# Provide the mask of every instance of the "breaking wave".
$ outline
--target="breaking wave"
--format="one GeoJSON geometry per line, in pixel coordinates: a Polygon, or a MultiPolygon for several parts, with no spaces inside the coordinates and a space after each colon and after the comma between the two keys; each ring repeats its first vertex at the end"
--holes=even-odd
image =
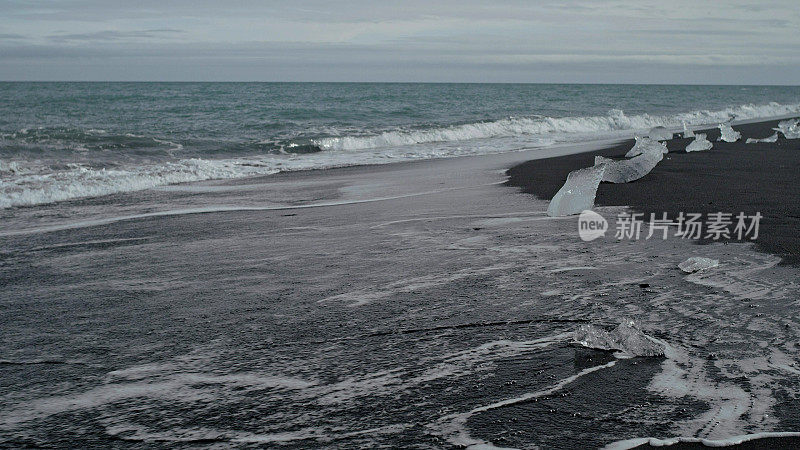
{"type": "Polygon", "coordinates": [[[220,160],[189,159],[164,164],[124,169],[98,169],[70,163],[66,169],[52,173],[36,173],[30,169],[21,168],[15,163],[4,165],[0,161],[0,176],[10,172],[16,175],[13,179],[5,180],[0,179],[0,209],[15,206],[29,206],[86,197],[93,197],[142,190],[164,185],[212,179],[221,179],[278,173],[278,169],[244,161],[220,160]]]}
{"type": "Polygon", "coordinates": [[[715,111],[704,110],[671,115],[626,115],[622,110],[612,110],[606,116],[505,118],[501,120],[413,130],[387,131],[370,135],[353,135],[317,138],[302,137],[276,143],[263,141],[243,149],[215,150],[211,148],[194,148],[162,138],[127,135],[123,137],[101,130],[76,131],[71,129],[33,129],[0,136],[0,147],[6,154],[0,161],[0,208],[27,206],[148,189],[170,184],[274,174],[278,172],[370,164],[382,164],[407,160],[497,153],[564,143],[613,138],[628,138],[640,131],[659,126],[682,129],[683,123],[694,125],[715,125],[734,116],[740,120],[788,115],[800,112],[800,104],[790,105],[771,103],[766,105],[746,105],[715,111]],[[132,148],[140,149],[133,153],[124,153],[132,148]]]}
{"type": "Polygon", "coordinates": [[[665,116],[644,114],[628,116],[621,110],[612,110],[605,116],[571,117],[556,118],[539,116],[535,117],[507,118],[495,121],[472,123],[420,130],[404,130],[388,131],[375,135],[330,137],[313,140],[324,150],[361,150],[375,148],[404,146],[417,144],[528,135],[565,134],[588,134],[632,130],[643,130],[658,126],[671,127],[679,127],[685,123],[691,125],[713,124],[728,120],[732,115],[741,120],[784,115],[800,112],[800,105],[782,105],[774,102],[766,105],[744,105],[716,111],[703,110],[665,116]]]}

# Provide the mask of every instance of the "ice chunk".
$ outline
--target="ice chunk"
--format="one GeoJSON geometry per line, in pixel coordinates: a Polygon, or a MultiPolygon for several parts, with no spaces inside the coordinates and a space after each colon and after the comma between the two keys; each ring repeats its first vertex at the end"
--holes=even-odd
{"type": "Polygon", "coordinates": [[[687,273],[693,273],[699,271],[708,269],[719,265],[719,261],[713,259],[702,257],[692,257],[677,265],[681,270],[687,273]]]}
{"type": "Polygon", "coordinates": [[[747,144],[754,143],[773,143],[777,142],[778,137],[778,133],[777,132],[772,135],[768,137],[759,139],[753,138],[748,138],[746,141],[747,144]]]}
{"type": "Polygon", "coordinates": [[[694,141],[689,144],[686,148],[686,152],[702,151],[711,149],[714,145],[706,139],[706,134],[702,133],[698,133],[696,136],[694,141]]]}
{"type": "Polygon", "coordinates": [[[602,181],[614,183],[626,183],[640,179],[649,173],[663,158],[663,154],[659,152],[647,152],[626,160],[617,161],[599,156],[595,156],[595,166],[604,165],[606,166],[602,181]]]}
{"type": "Polygon", "coordinates": [[[683,122],[683,136],[684,138],[695,137],[695,135],[692,129],[687,127],[687,126],[686,122],[683,122]]]}
{"type": "Polygon", "coordinates": [[[632,320],[626,320],[610,332],[590,324],[580,326],[574,336],[575,342],[585,347],[603,350],[616,350],[632,356],[660,356],[664,355],[665,346],[642,332],[632,320]]]}
{"type": "Polygon", "coordinates": [[[663,154],[668,152],[666,145],[655,140],[645,137],[635,137],[636,142],[632,149],[627,152],[625,156],[629,158],[645,153],[656,153],[663,154]]]}
{"type": "Polygon", "coordinates": [[[662,126],[658,126],[653,128],[649,131],[648,136],[651,139],[659,141],[669,140],[673,138],[673,133],[668,130],[662,126]]]}
{"type": "Polygon", "coordinates": [[[800,138],[800,119],[792,119],[779,122],[778,127],[773,129],[780,132],[784,135],[786,139],[796,139],[800,138]]]}
{"type": "Polygon", "coordinates": [[[735,142],[741,138],[741,133],[732,129],[729,123],[724,123],[719,125],[719,130],[720,128],[721,134],[719,140],[727,142],[735,142]]]}
{"type": "Polygon", "coordinates": [[[787,120],[783,120],[778,123],[778,127],[773,130],[784,132],[782,131],[787,130],[797,126],[800,121],[800,119],[789,119],[787,120]]]}
{"type": "Polygon", "coordinates": [[[783,133],[785,138],[788,139],[800,139],[800,126],[797,126],[792,129],[790,129],[783,133]]]}
{"type": "Polygon", "coordinates": [[[605,165],[591,167],[577,170],[570,172],[565,183],[559,191],[554,196],[549,205],[547,212],[548,216],[564,216],[578,214],[585,210],[590,209],[594,206],[594,201],[599,183],[603,180],[603,175],[606,169],[605,165]]]}
{"type": "MultiPolygon", "coordinates": [[[[8,172],[14,174],[20,171],[17,162],[13,162],[13,161],[6,164],[5,164],[0,159],[0,172],[8,172]]],[[[2,181],[0,181],[0,184],[2,184],[2,181]]]]}

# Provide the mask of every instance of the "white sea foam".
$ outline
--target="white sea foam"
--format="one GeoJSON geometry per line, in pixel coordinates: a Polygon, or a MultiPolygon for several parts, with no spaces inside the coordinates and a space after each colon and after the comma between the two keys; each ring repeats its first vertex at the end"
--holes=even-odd
{"type": "Polygon", "coordinates": [[[466,426],[467,420],[477,414],[509,406],[526,402],[555,393],[582,377],[603,369],[613,367],[617,361],[612,361],[605,364],[587,368],[571,376],[565,378],[545,389],[533,392],[526,393],[517,397],[510,398],[486,405],[476,407],[469,411],[450,415],[440,418],[434,432],[441,435],[453,445],[464,448],[497,448],[493,444],[471,436],[466,426]]]}
{"type": "Polygon", "coordinates": [[[717,111],[704,110],[665,116],[643,114],[628,116],[621,110],[612,110],[605,116],[571,117],[558,118],[544,117],[519,118],[513,117],[495,121],[465,124],[424,130],[401,130],[387,131],[376,135],[356,136],[343,136],[318,139],[314,142],[325,150],[357,150],[371,148],[391,147],[433,142],[458,141],[506,136],[531,135],[598,133],[626,130],[651,130],[657,127],[678,128],[683,124],[696,125],[724,122],[734,115],[740,120],[791,114],[800,110],[800,105],[782,105],[774,102],[767,105],[745,105],[717,111]]]}
{"type": "MultiPolygon", "coordinates": [[[[667,116],[645,115],[628,116],[616,109],[605,116],[553,118],[547,117],[511,118],[494,121],[418,130],[397,130],[369,136],[340,136],[320,139],[316,143],[325,151],[301,155],[258,155],[245,158],[205,159],[196,158],[144,163],[121,163],[113,167],[99,168],[87,163],[56,164],[56,168],[40,160],[0,160],[0,208],[35,205],[80,198],[143,190],[170,184],[271,174],[284,171],[331,168],[351,165],[382,164],[408,160],[497,153],[550,145],[560,142],[576,142],[603,139],[629,138],[636,131],[645,131],[658,126],[677,128],[686,123],[695,125],[719,122],[734,114],[741,119],[786,115],[800,111],[800,105],[783,105],[773,103],[766,105],[746,105],[719,111],[697,111],[667,116]],[[479,141],[486,138],[495,138],[490,141],[479,141]]],[[[162,139],[162,144],[172,146],[171,152],[180,150],[182,146],[162,139]]]]}
{"type": "Polygon", "coordinates": [[[13,206],[42,204],[77,198],[98,196],[146,189],[162,185],[211,179],[233,178],[252,175],[263,175],[277,173],[279,168],[250,163],[242,160],[218,160],[188,159],[158,165],[135,167],[128,169],[97,169],[73,164],[68,169],[55,172],[37,171],[35,167],[30,167],[25,170],[20,169],[18,163],[11,163],[7,166],[16,169],[19,175],[6,180],[0,180],[0,209],[13,206]]]}
{"type": "Polygon", "coordinates": [[[221,375],[198,373],[181,373],[166,375],[159,372],[172,367],[167,366],[151,365],[144,367],[144,373],[140,373],[135,370],[129,372],[119,371],[110,375],[123,381],[107,383],[84,392],[70,395],[45,397],[25,403],[15,410],[4,411],[0,416],[0,429],[9,429],[14,428],[25,422],[45,418],[57,414],[96,408],[115,402],[138,398],[165,399],[171,402],[190,403],[200,401],[212,401],[217,399],[211,390],[196,389],[197,385],[219,385],[242,390],[282,389],[287,390],[299,390],[311,387],[315,383],[304,380],[287,377],[267,376],[251,373],[227,374],[221,375]]]}
{"type": "Polygon", "coordinates": [[[344,302],[350,306],[362,306],[379,300],[388,298],[398,293],[415,292],[481,275],[492,274],[512,269],[513,264],[498,264],[475,269],[466,269],[443,275],[425,275],[417,277],[403,279],[389,283],[383,286],[371,286],[367,289],[363,289],[327,297],[317,300],[317,303],[335,302],[344,302]]]}

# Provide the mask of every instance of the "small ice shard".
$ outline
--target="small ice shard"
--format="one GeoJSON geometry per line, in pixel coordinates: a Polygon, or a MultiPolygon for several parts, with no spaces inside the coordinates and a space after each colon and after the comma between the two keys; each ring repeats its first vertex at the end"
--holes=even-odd
{"type": "Polygon", "coordinates": [[[785,138],[788,139],[800,139],[800,126],[798,126],[783,133],[785,138]]]}
{"type": "Polygon", "coordinates": [[[768,137],[759,139],[753,138],[748,138],[746,141],[747,144],[754,143],[773,143],[777,142],[778,137],[778,133],[777,132],[772,135],[768,137]]]}
{"type": "Polygon", "coordinates": [[[658,126],[651,129],[648,134],[649,138],[654,140],[659,141],[669,140],[673,138],[673,133],[668,130],[662,126],[658,126]]]}
{"type": "Polygon", "coordinates": [[[777,128],[773,129],[779,131],[783,132],[784,130],[788,130],[792,128],[797,126],[800,121],[800,119],[787,119],[789,120],[784,120],[779,122],[777,128]]]}
{"type": "Polygon", "coordinates": [[[695,137],[695,135],[692,129],[687,127],[687,126],[686,122],[683,122],[683,136],[684,138],[695,137]]]}
{"type": "Polygon", "coordinates": [[[726,142],[735,142],[741,138],[741,133],[732,129],[732,127],[727,123],[719,124],[719,128],[721,133],[719,140],[726,142]]]}
{"type": "Polygon", "coordinates": [[[547,212],[548,216],[565,216],[578,214],[585,210],[589,210],[593,208],[597,189],[606,169],[605,165],[591,167],[577,170],[570,172],[565,183],[552,199],[549,205],[547,212]]]}
{"type": "Polygon", "coordinates": [[[657,153],[664,154],[669,152],[665,144],[646,137],[639,137],[635,137],[636,142],[632,149],[626,153],[625,157],[630,158],[645,153],[657,153]]]}
{"type": "Polygon", "coordinates": [[[784,135],[786,139],[796,139],[800,138],[800,119],[792,119],[779,122],[778,127],[773,129],[780,132],[784,135]]]}
{"type": "Polygon", "coordinates": [[[708,269],[719,265],[719,261],[713,259],[702,257],[692,257],[677,265],[681,270],[687,273],[693,273],[699,271],[708,269]]]}
{"type": "Polygon", "coordinates": [[[602,181],[614,183],[628,183],[640,179],[649,173],[663,158],[663,154],[659,152],[647,152],[634,157],[630,159],[618,161],[600,156],[595,156],[595,166],[604,165],[606,166],[602,181]]]}
{"type": "Polygon", "coordinates": [[[627,319],[610,332],[590,324],[580,326],[574,336],[575,342],[585,347],[603,350],[616,350],[632,356],[663,356],[665,349],[663,344],[648,336],[638,329],[633,321],[627,319]]]}
{"type": "MultiPolygon", "coordinates": [[[[19,169],[19,168],[16,162],[10,162],[6,164],[4,164],[1,160],[0,163],[0,172],[18,173],[19,169]]],[[[0,179],[0,184],[4,183],[0,179]]]]}
{"type": "Polygon", "coordinates": [[[706,134],[702,133],[698,133],[696,136],[694,141],[689,144],[686,148],[686,152],[702,151],[711,149],[714,145],[706,139],[706,134]]]}

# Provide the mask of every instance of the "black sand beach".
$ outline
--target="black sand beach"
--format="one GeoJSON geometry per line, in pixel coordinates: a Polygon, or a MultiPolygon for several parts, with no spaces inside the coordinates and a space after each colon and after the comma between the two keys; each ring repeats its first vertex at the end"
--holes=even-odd
{"type": "MultiPolygon", "coordinates": [[[[651,437],[695,436],[714,440],[756,431],[794,431],[798,422],[794,386],[800,385],[800,374],[793,367],[800,326],[795,317],[797,267],[774,267],[776,257],[736,245],[699,247],[684,240],[582,242],[575,233],[575,218],[553,219],[545,215],[546,203],[503,185],[505,170],[534,158],[585,152],[572,158],[591,163],[591,153],[606,144],[588,143],[493,155],[289,173],[268,177],[200,182],[39,207],[9,209],[1,230],[0,321],[3,325],[0,372],[8,389],[0,391],[0,446],[173,447],[184,445],[270,446],[286,448],[395,447],[455,448],[490,443],[519,448],[599,448],[614,442],[651,437]],[[630,318],[648,335],[670,346],[664,357],[620,357],[595,345],[575,345],[575,331],[584,324],[609,329],[630,318]],[[675,266],[690,256],[709,256],[727,263],[701,276],[684,276],[675,266]]],[[[719,157],[712,152],[669,155],[670,161],[719,157]]],[[[569,168],[548,183],[554,193],[569,168]]]]}
{"type": "MultiPolygon", "coordinates": [[[[741,450],[757,450],[761,449],[780,450],[788,450],[797,449],[800,445],[800,438],[792,437],[767,437],[743,442],[735,445],[723,446],[726,448],[741,450]]],[[[709,446],[699,442],[680,442],[666,447],[672,450],[699,450],[713,448],[720,448],[720,446],[709,446]]],[[[663,447],[658,447],[647,444],[644,444],[633,448],[643,449],[648,448],[665,448],[663,447]]]]}
{"type": "MultiPolygon", "coordinates": [[[[720,133],[718,129],[704,130],[715,146],[710,150],[687,154],[684,150],[692,139],[675,138],[667,143],[670,153],[646,176],[632,183],[624,184],[602,183],[598,191],[595,204],[599,206],[629,206],[648,217],[653,212],[658,218],[665,211],[671,219],[680,212],[704,214],[718,212],[753,215],[757,212],[762,213],[759,236],[756,241],[758,249],[781,256],[783,264],[800,264],[800,182],[800,140],[787,140],[781,135],[776,143],[745,143],[747,138],[763,138],[773,134],[778,121],[771,121],[733,126],[743,137],[735,143],[717,142],[720,133]]],[[[509,185],[521,187],[523,191],[548,200],[558,191],[571,170],[592,166],[595,155],[620,158],[633,146],[633,139],[601,151],[530,161],[509,169],[509,185]]]]}

